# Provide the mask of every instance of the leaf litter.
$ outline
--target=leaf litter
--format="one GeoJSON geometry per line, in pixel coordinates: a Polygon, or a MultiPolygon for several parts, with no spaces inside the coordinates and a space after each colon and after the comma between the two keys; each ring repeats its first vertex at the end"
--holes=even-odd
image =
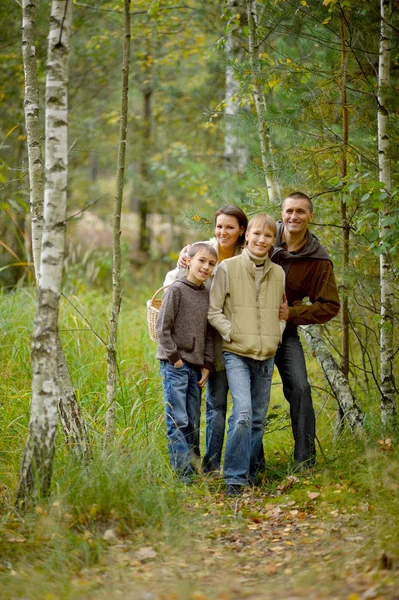
{"type": "MultiPolygon", "coordinates": [[[[298,481],[288,480],[277,492],[276,496],[255,490],[234,501],[226,499],[219,492],[187,506],[189,511],[195,510],[198,522],[188,539],[183,531],[181,543],[170,547],[166,541],[138,546],[133,539],[110,546],[106,561],[101,569],[92,569],[95,587],[85,599],[100,600],[113,596],[132,600],[297,600],[305,598],[319,600],[399,600],[399,564],[394,558],[384,553],[374,538],[372,522],[372,507],[363,502],[349,510],[329,504],[323,500],[323,493],[308,490],[300,502],[281,496],[298,481]]],[[[86,571],[84,578],[85,583],[91,578],[86,571]]]]}

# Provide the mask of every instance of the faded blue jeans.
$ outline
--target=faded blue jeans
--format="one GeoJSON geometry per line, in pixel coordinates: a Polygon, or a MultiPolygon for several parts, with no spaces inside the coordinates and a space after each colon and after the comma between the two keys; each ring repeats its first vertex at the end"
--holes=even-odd
{"type": "Polygon", "coordinates": [[[166,426],[167,430],[167,437],[171,466],[181,478],[189,477],[196,472],[192,459],[193,455],[199,455],[200,410],[201,402],[201,389],[197,386],[202,374],[199,368],[184,363],[180,368],[175,367],[166,360],[160,360],[160,369],[164,393],[166,426]]]}
{"type": "Polygon", "coordinates": [[[221,458],[224,439],[227,405],[228,383],[226,369],[219,371],[215,371],[210,373],[207,385],[206,400],[206,447],[202,465],[205,472],[216,471],[220,469],[221,458]]]}
{"type": "Polygon", "coordinates": [[[270,392],[274,363],[274,357],[266,360],[257,360],[227,352],[223,352],[226,366],[228,382],[233,401],[232,413],[229,419],[224,466],[224,477],[227,484],[247,485],[255,476],[266,420],[266,415],[270,399],[270,392]]]}

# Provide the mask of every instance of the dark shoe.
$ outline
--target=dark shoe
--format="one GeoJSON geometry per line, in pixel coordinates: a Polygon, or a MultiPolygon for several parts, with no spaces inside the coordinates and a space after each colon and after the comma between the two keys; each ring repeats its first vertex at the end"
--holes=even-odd
{"type": "Polygon", "coordinates": [[[225,492],[225,495],[228,497],[240,496],[243,492],[243,486],[238,484],[227,484],[225,492]]]}

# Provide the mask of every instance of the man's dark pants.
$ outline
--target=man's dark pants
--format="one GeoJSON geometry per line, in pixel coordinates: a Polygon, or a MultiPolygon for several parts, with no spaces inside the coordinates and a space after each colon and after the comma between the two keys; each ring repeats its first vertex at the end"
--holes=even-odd
{"type": "MultiPolygon", "coordinates": [[[[315,415],[312,402],[311,389],[308,381],[306,365],[304,354],[297,329],[287,327],[283,335],[282,343],[279,347],[275,356],[275,364],[279,371],[283,386],[284,396],[289,403],[292,428],[295,443],[294,450],[294,457],[295,465],[306,465],[313,466],[316,460],[315,439],[315,415]]],[[[258,469],[262,471],[265,467],[265,459],[262,445],[259,455],[258,469]]]]}
{"type": "Polygon", "coordinates": [[[314,465],[316,456],[315,443],[315,415],[312,402],[311,389],[308,381],[306,365],[303,349],[299,337],[297,329],[287,327],[284,333],[282,342],[277,351],[275,358],[275,364],[279,371],[283,386],[284,395],[290,405],[290,412],[292,428],[295,442],[294,459],[296,464],[305,463],[309,465],[314,465]]]}

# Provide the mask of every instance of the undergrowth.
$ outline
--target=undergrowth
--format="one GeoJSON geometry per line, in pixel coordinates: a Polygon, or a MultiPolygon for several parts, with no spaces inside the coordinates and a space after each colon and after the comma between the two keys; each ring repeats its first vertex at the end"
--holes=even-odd
{"type": "MultiPolygon", "coordinates": [[[[103,437],[106,405],[106,377],[107,301],[103,295],[93,292],[61,300],[60,332],[67,362],[84,418],[88,426],[94,459],[85,465],[74,463],[59,431],[51,494],[22,514],[15,509],[15,496],[20,462],[28,428],[31,378],[30,353],[34,298],[34,290],[20,289],[1,298],[0,335],[0,557],[0,598],[25,597],[28,587],[34,579],[34,591],[28,597],[43,598],[48,594],[63,598],[74,597],[69,584],[73,574],[102,561],[109,545],[109,536],[132,539],[141,544],[157,544],[160,540],[175,546],[194,536],[200,514],[211,506],[218,519],[231,518],[231,505],[222,501],[223,482],[205,477],[189,488],[176,481],[169,467],[164,429],[162,392],[154,346],[147,335],[145,303],[154,291],[140,285],[123,298],[118,337],[117,434],[114,450],[106,456],[103,452],[103,437]],[[2,597],[2,588],[9,591],[2,597]]],[[[310,376],[315,386],[314,397],[318,427],[318,467],[299,476],[292,470],[292,441],[288,413],[278,376],[274,378],[268,428],[265,438],[266,468],[255,493],[260,505],[291,501],[331,518],[339,511],[351,511],[370,525],[370,542],[378,551],[399,560],[399,439],[382,435],[375,415],[367,414],[367,429],[362,439],[353,438],[346,430],[338,441],[334,441],[335,406],[312,357],[308,356],[310,376]]]]}

